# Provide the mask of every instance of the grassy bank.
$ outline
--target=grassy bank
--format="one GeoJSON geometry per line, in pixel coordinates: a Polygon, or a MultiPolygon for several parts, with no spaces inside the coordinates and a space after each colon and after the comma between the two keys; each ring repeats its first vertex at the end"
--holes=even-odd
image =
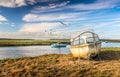
{"type": "Polygon", "coordinates": [[[120,39],[100,39],[101,41],[106,42],[117,42],[115,43],[120,42],[120,39]]]}
{"type": "Polygon", "coordinates": [[[69,44],[69,40],[9,40],[5,39],[7,40],[0,40],[0,46],[22,46],[35,45],[50,45],[54,43],[60,42],[64,43],[69,44]]]}
{"type": "Polygon", "coordinates": [[[120,77],[120,48],[104,48],[102,49],[100,54],[102,61],[93,60],[87,61],[89,60],[79,60],[75,58],[73,58],[71,54],[64,55],[58,54],[45,55],[41,56],[33,57],[28,57],[13,59],[9,59],[1,60],[0,63],[0,77],[34,77],[120,77]]]}

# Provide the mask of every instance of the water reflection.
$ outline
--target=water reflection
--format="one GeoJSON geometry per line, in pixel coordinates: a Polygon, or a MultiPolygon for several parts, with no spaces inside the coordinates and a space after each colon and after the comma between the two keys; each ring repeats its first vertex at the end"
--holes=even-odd
{"type": "Polygon", "coordinates": [[[120,47],[120,43],[114,43],[110,42],[106,43],[104,41],[102,44],[102,47],[120,47]]]}
{"type": "Polygon", "coordinates": [[[45,54],[50,54],[55,53],[60,54],[58,53],[62,54],[66,54],[69,53],[69,48],[52,48],[49,46],[20,46],[16,47],[0,47],[0,59],[9,58],[13,58],[27,56],[37,56],[45,54]]]}

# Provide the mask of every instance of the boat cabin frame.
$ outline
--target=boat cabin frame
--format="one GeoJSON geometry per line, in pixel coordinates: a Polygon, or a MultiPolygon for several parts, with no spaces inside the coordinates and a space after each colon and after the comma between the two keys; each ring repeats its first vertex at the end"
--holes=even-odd
{"type": "Polygon", "coordinates": [[[71,40],[71,44],[72,46],[79,45],[87,44],[92,43],[100,42],[100,40],[97,34],[90,31],[85,31],[87,32],[84,32],[72,39],[71,40]],[[81,34],[82,35],[86,33],[91,33],[92,35],[92,37],[86,37],[88,36],[81,38],[81,34]]]}
{"type": "Polygon", "coordinates": [[[77,57],[90,59],[92,57],[96,57],[94,56],[98,55],[99,52],[101,48],[101,42],[97,34],[93,32],[89,31],[86,31],[79,34],[79,35],[74,38],[71,39],[71,45],[70,50],[74,57],[77,57]]]}

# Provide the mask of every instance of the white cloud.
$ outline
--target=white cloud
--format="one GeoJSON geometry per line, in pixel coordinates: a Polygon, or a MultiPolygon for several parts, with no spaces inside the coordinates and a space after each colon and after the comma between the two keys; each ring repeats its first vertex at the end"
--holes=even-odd
{"type": "Polygon", "coordinates": [[[15,27],[15,25],[13,24],[9,25],[12,27],[15,27]]]}
{"type": "Polygon", "coordinates": [[[32,14],[28,14],[24,16],[23,20],[29,22],[42,21],[52,21],[64,19],[74,17],[72,16],[61,15],[59,14],[60,15],[54,14],[50,15],[52,14],[40,15],[32,14]]]}
{"type": "MultiPolygon", "coordinates": [[[[22,33],[21,35],[22,38],[29,38],[27,37],[35,39],[46,38],[48,39],[53,38],[55,39],[56,37],[56,39],[61,38],[67,38],[71,37],[68,35],[64,35],[64,33],[62,33],[58,30],[63,29],[67,26],[65,26],[60,23],[26,23],[28,24],[24,24],[22,28],[18,31],[18,33],[22,33]],[[22,35],[23,34],[23,37],[22,35]],[[24,36],[25,35],[27,36],[24,36]]],[[[18,35],[20,34],[16,35],[17,36],[19,37],[16,38],[21,37],[19,36],[18,35]]]]}
{"type": "Polygon", "coordinates": [[[62,28],[66,27],[59,23],[27,23],[23,25],[21,29],[17,32],[0,32],[0,37],[3,38],[7,38],[22,39],[51,39],[49,38],[54,39],[52,38],[56,39],[55,38],[57,39],[60,38],[58,39],[62,38],[61,39],[65,38],[69,38],[67,36],[63,36],[63,34],[59,33],[58,33],[60,28],[62,28]],[[57,32],[54,31],[57,30],[57,32]]]}
{"type": "Polygon", "coordinates": [[[97,1],[92,3],[86,4],[80,4],[66,5],[71,1],[64,2],[60,4],[50,4],[47,6],[40,6],[33,8],[34,9],[30,12],[34,13],[38,13],[51,12],[60,11],[67,10],[71,10],[69,9],[74,10],[93,10],[106,9],[111,8],[118,7],[118,2],[119,4],[120,0],[95,0],[97,1]],[[63,6],[65,7],[60,7],[63,6]]]}
{"type": "Polygon", "coordinates": [[[35,0],[26,0],[26,4],[31,4],[32,5],[38,2],[35,0]]]}
{"type": "Polygon", "coordinates": [[[85,20],[85,18],[83,18],[79,17],[87,14],[92,12],[80,12],[76,13],[72,12],[74,13],[56,13],[42,14],[41,15],[35,14],[28,14],[24,16],[22,20],[28,22],[32,22],[45,21],[56,21],[67,20],[65,21],[69,20],[73,20],[71,19],[75,20],[73,19],[78,20],[76,19],[81,20],[85,20]]]}
{"type": "Polygon", "coordinates": [[[21,32],[41,32],[50,31],[52,29],[58,28],[62,26],[60,23],[27,23],[29,24],[24,24],[23,27],[18,31],[21,32]]]}
{"type": "Polygon", "coordinates": [[[97,29],[102,28],[106,26],[107,27],[111,26],[115,27],[117,22],[118,25],[120,22],[114,21],[110,22],[112,21],[108,22],[103,22],[91,23],[92,22],[85,24],[81,24],[84,26],[81,28],[90,29],[97,29]],[[96,24],[97,24],[97,25],[96,26],[96,24]]]}
{"type": "Polygon", "coordinates": [[[0,0],[0,6],[12,8],[18,7],[25,6],[28,4],[30,4],[32,5],[38,2],[35,0],[0,0]]]}
{"type": "Polygon", "coordinates": [[[70,2],[68,1],[58,4],[49,4],[48,8],[49,7],[50,8],[55,8],[64,6],[68,4],[70,2]]]}
{"type": "Polygon", "coordinates": [[[0,0],[0,6],[7,7],[16,7],[25,6],[26,5],[25,0],[0,0]]]}
{"type": "MultiPolygon", "coordinates": [[[[12,8],[24,6],[29,5],[27,4],[34,5],[36,3],[41,3],[45,2],[43,3],[52,2],[56,2],[58,0],[0,0],[0,6],[12,8]]],[[[61,4],[61,6],[63,5],[65,4],[61,4]]]]}
{"type": "MultiPolygon", "coordinates": [[[[90,13],[90,10],[94,10],[91,12],[95,12],[95,10],[110,8],[113,8],[117,6],[117,2],[118,4],[120,1],[120,0],[97,0],[96,2],[88,4],[79,4],[65,6],[65,5],[67,5],[69,2],[70,1],[59,4],[51,4],[51,5],[49,4],[48,6],[42,7],[41,6],[33,8],[31,12],[31,13],[28,14],[23,17],[23,20],[27,22],[31,22],[46,21],[56,21],[61,20],[65,21],[63,20],[68,21],[76,21],[85,20],[89,17],[85,16],[83,18],[83,15],[90,15],[87,13],[90,13]],[[75,13],[63,13],[64,10],[71,10],[69,9],[74,10],[86,10],[86,12],[79,12],[79,14],[75,13]],[[56,8],[63,5],[65,7],[56,8]],[[80,14],[83,13],[85,14],[80,14]],[[62,14],[61,12],[62,10],[62,14]]],[[[91,18],[91,15],[90,16],[91,18]]]]}
{"type": "Polygon", "coordinates": [[[4,16],[0,15],[0,21],[7,21],[7,20],[4,16]]]}
{"type": "Polygon", "coordinates": [[[2,38],[6,38],[19,39],[44,39],[42,40],[51,39],[60,39],[67,38],[68,40],[69,37],[61,35],[61,34],[56,35],[56,34],[53,35],[52,33],[50,36],[50,34],[43,32],[0,32],[0,37],[2,38]]]}
{"type": "Polygon", "coordinates": [[[47,6],[40,6],[36,7],[33,9],[34,11],[37,10],[43,11],[52,9],[62,7],[68,4],[70,2],[68,1],[61,3],[57,4],[59,3],[54,3],[50,4],[47,6]]]}
{"type": "Polygon", "coordinates": [[[80,10],[96,10],[100,9],[113,8],[117,6],[117,4],[115,4],[120,2],[120,0],[98,0],[94,3],[88,4],[82,4],[72,5],[65,8],[68,8],[80,10]]]}
{"type": "Polygon", "coordinates": [[[0,32],[0,37],[3,38],[7,38],[20,39],[46,39],[44,38],[49,39],[49,38],[50,37],[45,35],[47,34],[43,33],[31,32],[33,33],[29,32],[30,33],[24,32],[0,32]]]}

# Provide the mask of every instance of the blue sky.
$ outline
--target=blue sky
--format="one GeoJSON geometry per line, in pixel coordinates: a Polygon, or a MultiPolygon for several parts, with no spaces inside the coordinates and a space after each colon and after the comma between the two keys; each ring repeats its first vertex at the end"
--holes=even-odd
{"type": "Polygon", "coordinates": [[[71,34],[76,32],[77,31],[78,32],[82,30],[89,29],[93,29],[100,37],[101,38],[116,39],[120,39],[120,0],[0,0],[0,38],[12,38],[31,39],[35,39],[54,38],[70,38],[71,34]],[[66,25],[61,24],[62,21],[66,25]],[[51,33],[52,30],[52,35],[51,33]]]}

